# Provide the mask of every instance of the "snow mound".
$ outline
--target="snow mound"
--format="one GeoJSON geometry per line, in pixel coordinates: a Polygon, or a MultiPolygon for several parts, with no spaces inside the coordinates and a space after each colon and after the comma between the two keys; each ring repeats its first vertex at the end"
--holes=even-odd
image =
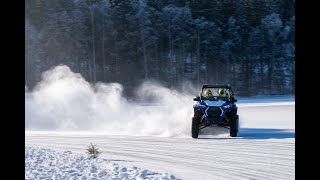
{"type": "Polygon", "coordinates": [[[25,147],[25,179],[79,179],[83,180],[90,179],[137,179],[135,180],[144,179],[157,179],[161,180],[163,179],[167,180],[172,179],[178,179],[173,174],[155,172],[140,168],[134,166],[129,168],[128,167],[124,167],[112,161],[103,159],[91,159],[83,154],[79,154],[69,151],[55,150],[28,146],[30,147],[25,147]]]}

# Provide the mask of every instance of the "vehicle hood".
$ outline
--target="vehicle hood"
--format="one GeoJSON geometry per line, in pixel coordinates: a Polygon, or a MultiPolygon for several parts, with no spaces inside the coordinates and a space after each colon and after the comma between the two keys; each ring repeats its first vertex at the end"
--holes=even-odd
{"type": "Polygon", "coordinates": [[[215,101],[204,100],[203,102],[208,106],[213,107],[220,107],[227,102],[221,100],[215,101]]]}

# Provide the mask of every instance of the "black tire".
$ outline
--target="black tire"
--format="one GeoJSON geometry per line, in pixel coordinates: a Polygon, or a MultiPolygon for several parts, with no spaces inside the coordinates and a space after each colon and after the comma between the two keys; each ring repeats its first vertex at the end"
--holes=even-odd
{"type": "Polygon", "coordinates": [[[192,138],[198,138],[199,132],[199,127],[200,121],[198,117],[193,117],[192,120],[192,128],[191,130],[192,138]]]}
{"type": "Polygon", "coordinates": [[[230,126],[230,136],[233,137],[237,137],[239,125],[239,117],[237,114],[232,120],[230,126]]]}

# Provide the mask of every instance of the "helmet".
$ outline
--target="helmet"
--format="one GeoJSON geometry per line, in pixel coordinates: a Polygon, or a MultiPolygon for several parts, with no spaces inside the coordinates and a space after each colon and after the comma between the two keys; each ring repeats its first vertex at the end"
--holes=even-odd
{"type": "Polygon", "coordinates": [[[204,93],[205,97],[211,97],[212,95],[212,93],[210,89],[206,89],[204,93]]]}
{"type": "Polygon", "coordinates": [[[218,91],[219,95],[224,97],[228,95],[227,90],[225,89],[220,88],[218,91]]]}

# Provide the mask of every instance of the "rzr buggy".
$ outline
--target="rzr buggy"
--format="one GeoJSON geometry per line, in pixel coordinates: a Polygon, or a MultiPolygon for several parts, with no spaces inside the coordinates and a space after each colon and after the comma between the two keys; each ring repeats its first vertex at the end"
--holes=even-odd
{"type": "Polygon", "coordinates": [[[238,101],[234,98],[234,94],[230,86],[231,85],[203,85],[201,90],[198,96],[193,100],[198,102],[193,106],[194,110],[194,115],[192,119],[192,125],[191,132],[193,138],[198,138],[199,130],[209,126],[219,126],[224,127],[230,129],[230,137],[236,137],[238,133],[239,121],[239,117],[237,114],[237,110],[238,108],[235,103],[238,101]],[[218,92],[220,88],[223,89],[227,92],[227,96],[220,96],[218,92]],[[212,93],[210,97],[205,97],[204,91],[210,89],[212,93]]]}

